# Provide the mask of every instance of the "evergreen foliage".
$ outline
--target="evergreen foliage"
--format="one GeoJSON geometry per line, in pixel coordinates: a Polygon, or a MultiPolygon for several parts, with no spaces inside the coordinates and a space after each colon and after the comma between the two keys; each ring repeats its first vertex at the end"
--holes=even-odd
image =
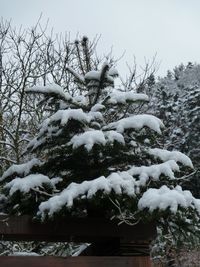
{"type": "MultiPolygon", "coordinates": [[[[150,92],[151,98],[150,109],[152,113],[162,119],[165,125],[164,133],[159,142],[164,145],[167,149],[172,150],[176,149],[186,154],[191,158],[194,165],[194,171],[185,179],[179,180],[182,187],[190,190],[194,196],[199,198],[200,194],[199,172],[200,166],[199,162],[200,156],[199,149],[198,149],[200,140],[199,135],[200,101],[200,82],[199,78],[200,70],[200,65],[196,64],[188,63],[187,67],[182,64],[174,69],[174,71],[169,71],[166,77],[159,79],[150,92]]],[[[199,230],[189,219],[188,223],[191,231],[187,233],[180,233],[180,229],[173,228],[173,223],[169,222],[169,226],[168,231],[161,223],[158,230],[158,236],[153,247],[153,254],[165,257],[168,262],[171,251],[175,252],[172,254],[177,256],[181,249],[192,249],[195,247],[199,247],[199,230]]]]}
{"type": "Polygon", "coordinates": [[[151,95],[152,95],[151,112],[161,118],[166,126],[163,137],[160,141],[164,144],[167,149],[176,149],[188,155],[193,162],[196,173],[187,181],[185,186],[191,190],[196,197],[199,197],[200,188],[199,179],[199,167],[200,169],[199,161],[200,155],[198,147],[200,142],[199,135],[199,125],[200,111],[199,107],[200,89],[200,82],[199,78],[200,70],[200,65],[189,63],[187,66],[181,65],[175,68],[173,72],[169,71],[166,77],[160,79],[152,88],[151,95]]]}
{"type": "Polygon", "coordinates": [[[136,223],[141,220],[145,221],[157,220],[161,222],[165,228],[170,225],[175,229],[185,229],[189,230],[191,223],[198,225],[200,207],[199,200],[194,198],[190,192],[181,188],[178,184],[181,179],[185,179],[193,167],[191,160],[185,155],[179,152],[161,149],[160,138],[164,126],[160,119],[150,114],[133,114],[134,106],[148,102],[148,97],[144,94],[125,89],[115,88],[114,81],[118,76],[118,72],[111,63],[105,62],[100,68],[92,69],[92,62],[86,56],[88,39],[84,38],[85,51],[83,50],[87,64],[88,71],[83,75],[68,67],[69,72],[74,78],[76,83],[75,94],[70,94],[57,85],[45,86],[37,86],[26,89],[26,93],[40,94],[44,96],[45,103],[52,110],[42,123],[36,136],[27,147],[27,152],[32,156],[32,160],[23,164],[10,166],[0,179],[2,186],[2,204],[4,212],[18,214],[30,214],[43,220],[61,216],[105,216],[109,218],[116,216],[125,222],[136,223]]]}

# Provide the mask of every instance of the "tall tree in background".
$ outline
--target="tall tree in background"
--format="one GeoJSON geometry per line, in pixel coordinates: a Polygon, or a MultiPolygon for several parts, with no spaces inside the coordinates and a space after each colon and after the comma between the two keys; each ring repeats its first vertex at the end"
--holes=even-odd
{"type": "MultiPolygon", "coordinates": [[[[184,188],[190,189],[194,196],[199,198],[200,194],[199,172],[200,166],[200,154],[198,149],[200,140],[199,137],[199,125],[200,111],[199,107],[200,87],[200,65],[196,64],[188,63],[187,67],[182,64],[174,69],[174,71],[168,71],[167,76],[158,80],[150,92],[150,96],[152,100],[152,105],[150,102],[150,112],[162,119],[165,125],[163,138],[160,138],[159,142],[164,144],[165,148],[171,150],[178,150],[187,154],[191,158],[194,165],[194,172],[186,179],[180,180],[180,182],[184,188]]],[[[198,234],[192,236],[186,241],[181,234],[176,241],[176,232],[171,232],[165,233],[163,230],[159,229],[158,239],[154,246],[157,256],[162,254],[168,261],[172,254],[172,251],[176,251],[171,259],[173,261],[177,261],[179,257],[178,254],[181,248],[193,248],[199,245],[199,241],[198,234]]]]}
{"type": "MultiPolygon", "coordinates": [[[[199,163],[200,155],[198,148],[198,145],[200,141],[198,131],[199,133],[199,123],[198,121],[200,117],[199,101],[200,75],[200,65],[189,63],[187,66],[181,65],[175,68],[173,72],[169,71],[167,76],[159,80],[153,88],[151,92],[152,94],[152,100],[151,111],[162,119],[166,125],[165,134],[165,139],[160,141],[165,144],[165,148],[179,150],[187,154],[192,160],[196,170],[197,171],[195,175],[191,176],[190,182],[190,188],[195,195],[199,197],[200,187],[198,180],[198,171],[200,167],[199,163]]],[[[189,186],[188,181],[186,186],[189,186]]]]}

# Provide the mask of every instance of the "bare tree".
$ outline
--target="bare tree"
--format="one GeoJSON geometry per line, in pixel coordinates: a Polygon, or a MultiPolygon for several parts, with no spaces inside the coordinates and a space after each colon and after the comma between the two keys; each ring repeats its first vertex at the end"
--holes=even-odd
{"type": "Polygon", "coordinates": [[[74,78],[74,74],[77,69],[81,70],[81,74],[84,74],[99,64],[100,60],[95,53],[96,45],[99,38],[95,38],[92,42],[88,41],[87,37],[83,37],[80,41],[71,42],[68,34],[63,35],[47,34],[48,23],[45,27],[40,26],[40,19],[35,26],[30,29],[19,29],[13,28],[9,22],[2,20],[0,22],[0,164],[3,168],[12,163],[20,163],[24,154],[23,151],[26,144],[34,133],[44,113],[52,108],[40,110],[42,109],[37,107],[42,98],[38,97],[36,100],[30,95],[26,94],[26,89],[35,85],[46,85],[54,83],[61,86],[72,95],[76,94],[77,90],[81,90],[81,83],[85,82],[81,79],[81,75],[74,78]],[[79,87],[75,86],[78,81],[79,87]]]}

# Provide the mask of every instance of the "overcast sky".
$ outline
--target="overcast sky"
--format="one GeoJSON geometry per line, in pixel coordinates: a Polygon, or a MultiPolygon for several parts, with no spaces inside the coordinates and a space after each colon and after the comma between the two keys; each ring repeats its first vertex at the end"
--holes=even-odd
{"type": "Polygon", "coordinates": [[[107,53],[113,45],[114,56],[119,57],[125,50],[126,53],[119,67],[124,70],[126,61],[131,65],[135,54],[138,64],[144,64],[144,57],[151,60],[157,52],[157,61],[162,61],[157,75],[164,75],[168,69],[173,69],[175,65],[182,63],[186,64],[189,61],[200,63],[200,0],[31,0],[0,0],[0,16],[6,19],[12,19],[12,24],[16,26],[22,25],[25,27],[33,26],[42,12],[43,14],[42,22],[49,19],[49,26],[54,28],[54,32],[70,32],[73,39],[78,32],[82,35],[86,35],[93,39],[97,34],[101,34],[101,39],[99,43],[99,51],[107,53]]]}

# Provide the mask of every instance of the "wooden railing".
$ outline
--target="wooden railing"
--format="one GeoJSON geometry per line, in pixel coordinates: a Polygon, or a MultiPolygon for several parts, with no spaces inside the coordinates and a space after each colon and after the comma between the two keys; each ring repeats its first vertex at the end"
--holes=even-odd
{"type": "Polygon", "coordinates": [[[149,248],[149,243],[156,234],[155,225],[153,224],[139,224],[132,226],[125,224],[118,225],[118,221],[112,221],[96,218],[71,218],[61,219],[44,223],[33,221],[30,216],[12,217],[5,216],[0,216],[0,236],[1,240],[10,241],[8,240],[17,241],[41,241],[54,242],[58,241],[73,242],[87,242],[92,244],[81,254],[84,256],[72,257],[52,257],[48,256],[42,257],[38,257],[4,256],[0,257],[0,267],[14,267],[19,266],[21,267],[29,265],[29,267],[35,266],[40,267],[52,266],[57,267],[79,267],[93,267],[91,266],[100,267],[125,267],[123,266],[130,267],[150,267],[149,248]]]}

